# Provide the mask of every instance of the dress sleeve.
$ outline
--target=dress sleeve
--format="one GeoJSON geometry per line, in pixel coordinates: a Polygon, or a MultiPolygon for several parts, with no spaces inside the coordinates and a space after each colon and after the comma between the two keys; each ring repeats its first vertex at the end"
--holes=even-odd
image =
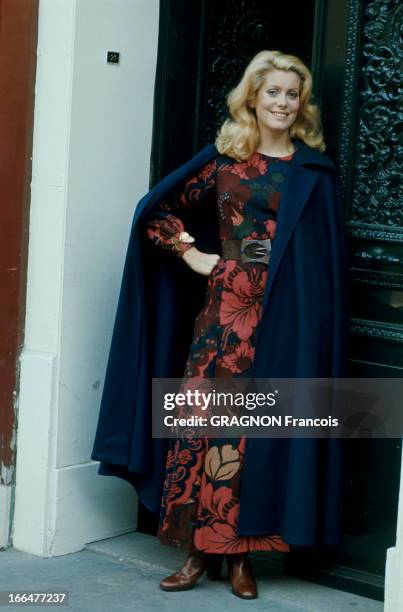
{"type": "Polygon", "coordinates": [[[174,215],[176,210],[186,209],[194,206],[201,202],[206,193],[216,186],[216,169],[217,165],[215,159],[213,161],[203,166],[199,172],[186,181],[184,185],[177,193],[173,199],[173,203],[168,203],[165,199],[156,205],[145,220],[146,230],[147,236],[158,246],[171,251],[180,257],[186,251],[194,246],[194,238],[188,234],[181,219],[174,215]]]}

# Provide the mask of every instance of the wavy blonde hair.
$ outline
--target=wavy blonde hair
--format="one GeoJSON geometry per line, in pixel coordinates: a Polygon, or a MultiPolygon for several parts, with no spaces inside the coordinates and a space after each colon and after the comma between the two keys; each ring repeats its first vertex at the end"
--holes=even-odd
{"type": "Polygon", "coordinates": [[[225,120],[218,133],[215,143],[219,152],[230,156],[240,161],[247,160],[259,145],[260,137],[255,110],[248,105],[254,102],[257,94],[268,73],[273,70],[293,71],[301,78],[300,93],[300,108],[296,119],[289,131],[291,137],[300,139],[310,146],[319,149],[322,153],[326,147],[321,129],[320,112],[318,106],[310,102],[312,91],[312,77],[311,73],[304,63],[296,56],[284,54],[279,51],[269,51],[265,50],[258,53],[247,66],[240,82],[227,96],[227,103],[231,117],[225,120]]]}

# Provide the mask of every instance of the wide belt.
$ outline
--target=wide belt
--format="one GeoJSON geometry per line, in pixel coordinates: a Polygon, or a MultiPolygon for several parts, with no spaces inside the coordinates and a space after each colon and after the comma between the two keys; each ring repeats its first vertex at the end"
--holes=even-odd
{"type": "Polygon", "coordinates": [[[256,239],[243,239],[239,240],[222,240],[221,243],[222,247],[223,259],[228,259],[241,260],[243,263],[248,262],[254,262],[268,264],[270,259],[271,249],[271,239],[260,240],[256,239]]]}

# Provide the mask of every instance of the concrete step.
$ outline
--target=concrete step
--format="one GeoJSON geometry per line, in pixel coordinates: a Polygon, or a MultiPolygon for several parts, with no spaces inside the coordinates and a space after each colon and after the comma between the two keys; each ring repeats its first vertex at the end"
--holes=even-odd
{"type": "MultiPolygon", "coordinates": [[[[175,612],[188,611],[221,612],[229,606],[233,612],[247,609],[284,612],[298,611],[305,612],[344,612],[349,609],[358,612],[380,612],[383,608],[383,603],[319,585],[283,574],[275,568],[269,568],[257,560],[258,553],[251,555],[259,590],[259,597],[255,600],[242,600],[232,595],[229,580],[211,581],[203,574],[193,590],[182,592],[167,593],[159,588],[158,583],[165,576],[177,570],[181,565],[186,555],[186,550],[161,545],[156,537],[134,532],[88,544],[82,551],[58,557],[42,558],[10,548],[0,552],[0,592],[13,591],[32,591],[39,592],[52,591],[69,591],[68,609],[73,612],[117,612],[163,610],[175,612]]],[[[46,604],[46,610],[59,610],[66,607],[46,604]]],[[[5,610],[15,610],[15,606],[0,606],[5,610]]]]}

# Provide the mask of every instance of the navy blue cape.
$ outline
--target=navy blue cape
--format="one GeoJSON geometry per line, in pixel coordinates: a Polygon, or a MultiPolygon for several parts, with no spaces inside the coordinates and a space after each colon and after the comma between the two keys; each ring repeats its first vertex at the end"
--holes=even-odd
{"type": "MultiPolygon", "coordinates": [[[[99,474],[116,476],[131,482],[146,508],[157,514],[160,508],[168,439],[152,439],[151,434],[151,377],[180,378],[183,374],[191,339],[194,319],[202,307],[207,278],[192,271],[182,260],[152,244],[145,234],[144,220],[157,203],[172,196],[185,180],[218,155],[216,147],[211,144],[162,180],[140,200],[135,210],[124,268],[94,445],[91,458],[100,461],[99,474]]],[[[346,311],[347,265],[345,222],[335,167],[329,157],[295,139],[296,150],[280,207],[265,291],[263,314],[255,349],[254,378],[294,378],[343,377],[345,373],[347,317],[346,311]]],[[[342,442],[336,439],[250,439],[246,440],[245,462],[240,495],[239,535],[258,535],[279,534],[289,544],[304,546],[339,543],[341,535],[342,442]]],[[[184,212],[185,228],[196,237],[198,248],[207,252],[221,253],[214,200],[207,198],[203,205],[184,212]]]]}

